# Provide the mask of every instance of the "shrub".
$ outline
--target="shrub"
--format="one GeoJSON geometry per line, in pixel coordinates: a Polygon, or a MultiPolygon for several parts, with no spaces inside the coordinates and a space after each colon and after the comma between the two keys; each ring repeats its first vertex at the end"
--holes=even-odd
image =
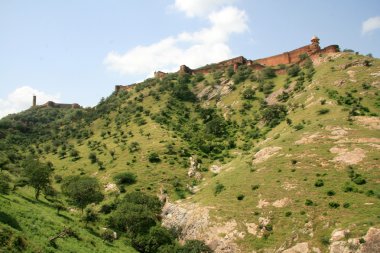
{"type": "Polygon", "coordinates": [[[89,155],[89,158],[92,164],[96,163],[97,161],[97,157],[95,153],[91,152],[89,155]]]}
{"type": "Polygon", "coordinates": [[[319,110],[318,111],[318,115],[321,115],[329,113],[330,110],[326,108],[324,108],[319,110]]]}
{"type": "Polygon", "coordinates": [[[371,85],[367,84],[368,83],[363,83],[362,86],[363,89],[367,90],[371,88],[371,85]]]}
{"type": "Polygon", "coordinates": [[[314,205],[313,201],[309,199],[306,199],[305,202],[306,207],[307,206],[311,206],[314,205]]]}
{"type": "Polygon", "coordinates": [[[61,187],[63,194],[69,197],[72,203],[83,210],[88,204],[93,203],[97,203],[101,201],[104,197],[100,190],[101,188],[99,183],[97,179],[92,177],[84,176],[69,176],[63,180],[61,187]]]}
{"type": "Polygon", "coordinates": [[[300,69],[299,65],[295,64],[296,65],[293,65],[287,69],[287,74],[292,77],[294,77],[298,75],[301,69],[300,69]]]}
{"type": "Polygon", "coordinates": [[[287,114],[287,109],[285,105],[280,105],[276,104],[274,105],[270,105],[265,108],[262,113],[262,117],[266,124],[268,126],[272,128],[278,125],[283,120],[284,120],[287,114]]]}
{"type": "Polygon", "coordinates": [[[246,197],[245,196],[244,194],[241,194],[237,195],[237,200],[241,201],[242,200],[246,197]]]}
{"type": "Polygon", "coordinates": [[[242,94],[242,98],[245,99],[251,100],[255,98],[255,92],[252,88],[248,88],[244,90],[242,94]]]}
{"type": "Polygon", "coordinates": [[[252,191],[259,189],[260,185],[258,184],[254,185],[251,185],[251,190],[254,190],[252,191]]]}
{"type": "Polygon", "coordinates": [[[360,185],[366,184],[366,181],[361,175],[357,174],[355,178],[352,179],[352,180],[355,184],[360,185]]]}
{"type": "MultiPolygon", "coordinates": [[[[185,243],[180,249],[178,252],[179,253],[210,253],[214,252],[202,241],[196,240],[189,240],[185,242],[185,243]]],[[[173,252],[175,251],[170,251],[173,252]]]]}
{"type": "Polygon", "coordinates": [[[137,142],[131,142],[128,148],[129,148],[129,151],[132,152],[132,153],[140,150],[140,144],[137,142]]]}
{"type": "Polygon", "coordinates": [[[218,182],[217,182],[215,186],[214,193],[215,196],[221,193],[225,188],[226,187],[222,184],[218,182]]]}
{"type": "Polygon", "coordinates": [[[327,236],[323,236],[321,239],[321,243],[326,246],[328,246],[330,243],[330,238],[327,236]]]}
{"type": "Polygon", "coordinates": [[[150,154],[149,152],[148,158],[149,162],[153,163],[157,163],[161,161],[161,160],[159,156],[156,152],[151,152],[150,154]]]}
{"type": "Polygon", "coordinates": [[[304,127],[305,126],[301,123],[298,124],[293,127],[296,131],[302,130],[304,127]]]}
{"type": "Polygon", "coordinates": [[[330,208],[334,208],[335,209],[341,206],[340,205],[340,204],[336,202],[330,202],[329,205],[330,208]]]}
{"type": "Polygon", "coordinates": [[[10,190],[10,186],[9,184],[10,178],[6,175],[0,172],[0,194],[8,194],[10,190]]]}
{"type": "Polygon", "coordinates": [[[158,215],[160,214],[162,205],[157,197],[148,195],[142,192],[132,192],[126,194],[124,198],[121,200],[116,209],[110,215],[108,221],[108,225],[113,228],[122,232],[127,232],[130,236],[134,237],[139,234],[145,234],[149,232],[150,228],[156,225],[158,221],[158,215]]]}
{"type": "Polygon", "coordinates": [[[196,101],[196,97],[194,93],[190,90],[187,84],[188,83],[179,83],[178,85],[174,86],[172,94],[173,94],[173,96],[182,101],[187,101],[192,102],[196,101]]]}
{"type": "Polygon", "coordinates": [[[291,211],[287,211],[285,214],[285,217],[289,217],[293,214],[292,213],[291,211]]]}
{"type": "Polygon", "coordinates": [[[262,74],[264,79],[268,79],[276,77],[276,74],[274,69],[270,67],[267,67],[262,70],[261,71],[262,74]]]}
{"type": "Polygon", "coordinates": [[[137,177],[134,173],[130,172],[121,172],[123,173],[119,173],[113,177],[114,180],[117,185],[129,185],[133,184],[137,181],[137,177]]]}
{"type": "Polygon", "coordinates": [[[104,241],[111,243],[117,238],[114,237],[114,233],[113,231],[109,229],[105,229],[101,234],[101,237],[103,240],[104,241]]]}
{"type": "Polygon", "coordinates": [[[334,196],[336,194],[335,191],[331,190],[329,190],[328,192],[327,190],[327,195],[330,196],[334,196]]]}
{"type": "Polygon", "coordinates": [[[318,179],[314,184],[315,187],[320,187],[324,186],[324,181],[322,179],[318,179]]]}
{"type": "Polygon", "coordinates": [[[343,191],[346,192],[358,192],[358,189],[354,186],[348,182],[347,181],[343,187],[343,191]]]}
{"type": "Polygon", "coordinates": [[[217,137],[221,137],[225,135],[226,133],[227,124],[223,118],[219,116],[216,116],[208,122],[206,124],[206,132],[210,134],[212,134],[217,137]]]}
{"type": "Polygon", "coordinates": [[[349,208],[350,207],[350,203],[345,202],[343,205],[344,208],[349,208]]]}

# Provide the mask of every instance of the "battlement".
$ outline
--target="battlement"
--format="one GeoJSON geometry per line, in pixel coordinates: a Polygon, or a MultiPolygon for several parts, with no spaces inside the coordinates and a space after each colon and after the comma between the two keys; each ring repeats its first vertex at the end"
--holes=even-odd
{"type": "MultiPolygon", "coordinates": [[[[216,70],[222,70],[228,67],[232,67],[235,72],[236,72],[239,66],[244,65],[254,70],[258,70],[262,69],[266,67],[271,67],[276,66],[280,64],[296,64],[301,63],[303,59],[302,59],[301,55],[306,55],[313,59],[313,58],[317,57],[322,54],[335,53],[339,52],[339,45],[331,45],[321,49],[319,43],[320,38],[313,36],[311,40],[311,44],[280,54],[264,58],[253,60],[249,60],[241,56],[230,59],[216,63],[207,65],[196,69],[192,69],[185,65],[181,65],[179,71],[176,72],[179,74],[191,74],[191,75],[200,73],[203,74],[207,74],[216,70]]],[[[115,86],[115,91],[117,92],[123,90],[129,91],[133,88],[135,84],[126,86],[118,85],[115,86]]],[[[155,78],[163,78],[167,73],[161,71],[157,71],[153,74],[155,78]]]]}
{"type": "Polygon", "coordinates": [[[52,101],[49,101],[44,104],[38,106],[36,102],[37,102],[37,98],[34,94],[33,97],[33,102],[32,107],[47,108],[52,108],[69,109],[77,109],[82,107],[79,104],[75,103],[70,104],[56,103],[52,101]]]}
{"type": "Polygon", "coordinates": [[[68,109],[77,109],[82,107],[80,105],[76,103],[70,104],[56,103],[52,101],[49,101],[39,107],[43,107],[53,108],[68,109]]]}

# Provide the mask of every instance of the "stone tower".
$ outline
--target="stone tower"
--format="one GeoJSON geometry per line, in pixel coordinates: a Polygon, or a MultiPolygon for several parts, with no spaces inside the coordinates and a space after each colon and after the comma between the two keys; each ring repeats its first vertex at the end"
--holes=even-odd
{"type": "Polygon", "coordinates": [[[319,50],[320,50],[319,41],[320,39],[316,36],[314,35],[311,40],[311,48],[316,51],[319,50]]]}
{"type": "Polygon", "coordinates": [[[36,95],[33,95],[33,102],[32,107],[35,107],[36,105],[36,95]]]}

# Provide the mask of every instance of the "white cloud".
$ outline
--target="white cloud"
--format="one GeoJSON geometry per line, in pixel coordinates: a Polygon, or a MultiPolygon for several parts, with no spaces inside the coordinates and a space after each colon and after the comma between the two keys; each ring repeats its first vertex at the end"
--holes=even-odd
{"type": "Polygon", "coordinates": [[[380,16],[375,16],[377,17],[372,17],[368,19],[362,23],[362,33],[365,34],[377,29],[380,29],[380,16]]]}
{"type": "Polygon", "coordinates": [[[146,46],[138,46],[123,54],[115,52],[110,52],[106,57],[104,62],[109,69],[125,74],[145,75],[152,74],[155,70],[170,71],[174,71],[178,70],[180,65],[185,64],[192,68],[196,68],[208,63],[224,60],[232,56],[231,50],[227,43],[232,34],[238,34],[243,33],[248,30],[247,21],[247,16],[245,12],[235,7],[224,7],[219,11],[209,13],[208,18],[210,26],[192,33],[184,32],[172,37],[168,37],[156,43],[146,46]]]}
{"type": "Polygon", "coordinates": [[[210,12],[216,9],[216,8],[236,2],[236,0],[176,0],[174,4],[174,8],[185,13],[188,17],[201,16],[207,15],[210,12]]]}
{"type": "Polygon", "coordinates": [[[23,86],[16,89],[12,92],[4,99],[0,98],[0,118],[1,118],[9,114],[19,112],[23,110],[28,109],[32,104],[32,99],[33,95],[37,95],[37,104],[41,104],[50,101],[59,102],[60,94],[55,95],[51,95],[44,92],[32,88],[28,86],[23,86]]]}

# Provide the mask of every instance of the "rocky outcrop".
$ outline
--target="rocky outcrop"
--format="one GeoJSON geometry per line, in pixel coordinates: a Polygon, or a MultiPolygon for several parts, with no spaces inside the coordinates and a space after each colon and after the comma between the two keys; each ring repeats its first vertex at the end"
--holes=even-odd
{"type": "Polygon", "coordinates": [[[200,178],[201,180],[202,176],[200,172],[199,173],[200,166],[201,166],[196,157],[191,157],[189,158],[190,166],[188,170],[188,173],[187,173],[189,177],[193,177],[199,180],[200,178]]]}
{"type": "Polygon", "coordinates": [[[282,148],[280,147],[266,147],[259,151],[254,155],[254,159],[252,163],[255,164],[257,164],[265,161],[271,157],[272,156],[278,153],[282,148]]]}
{"type": "Polygon", "coordinates": [[[209,215],[209,208],[200,206],[196,204],[189,204],[171,203],[167,202],[163,207],[162,216],[162,225],[175,231],[177,231],[180,240],[191,240],[193,239],[205,241],[206,244],[217,253],[236,253],[241,252],[234,241],[240,238],[244,238],[245,234],[246,233],[237,231],[237,222],[234,220],[230,220],[226,222],[211,222],[209,215]]]}
{"type": "Polygon", "coordinates": [[[210,85],[203,88],[197,95],[198,99],[201,99],[210,100],[217,97],[223,96],[229,94],[232,90],[233,85],[233,81],[229,79],[224,79],[217,85],[210,85]]]}
{"type": "Polygon", "coordinates": [[[308,253],[310,252],[308,243],[306,242],[302,242],[304,243],[298,243],[292,247],[281,252],[284,253],[308,253]]]}
{"type": "Polygon", "coordinates": [[[334,230],[331,237],[331,243],[329,249],[329,253],[371,253],[380,252],[380,229],[371,227],[368,231],[366,235],[362,238],[351,238],[347,240],[341,240],[346,237],[349,230],[334,230]]]}

